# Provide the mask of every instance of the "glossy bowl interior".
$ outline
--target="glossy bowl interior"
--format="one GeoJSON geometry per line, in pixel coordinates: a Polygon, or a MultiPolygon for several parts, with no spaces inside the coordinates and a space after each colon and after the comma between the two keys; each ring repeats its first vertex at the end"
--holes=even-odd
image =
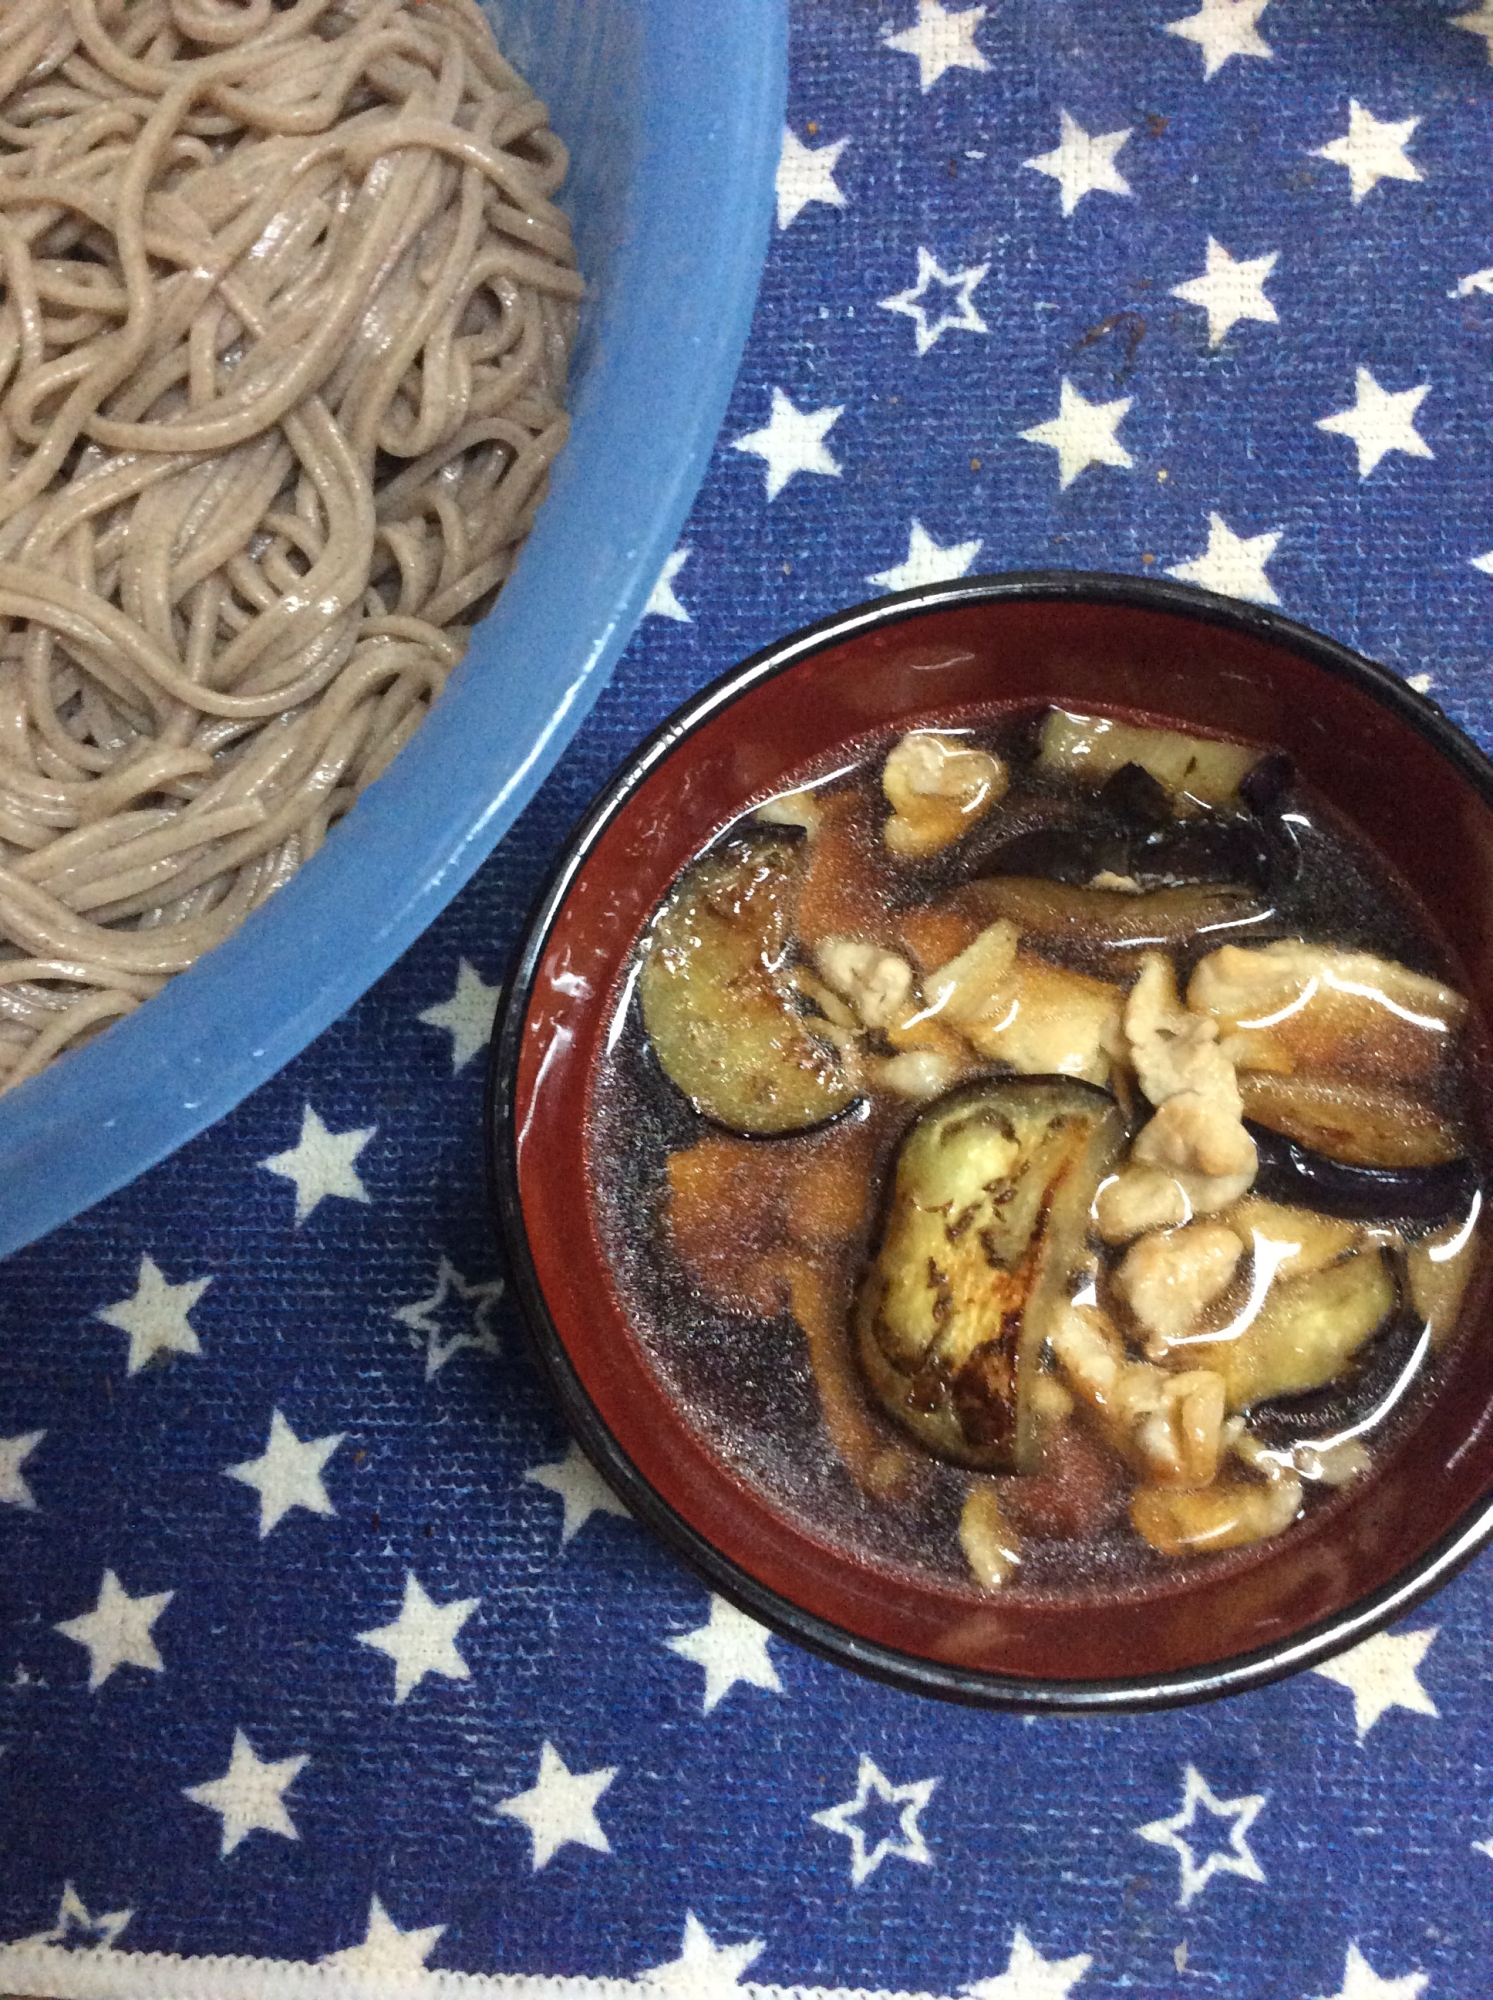
{"type": "Polygon", "coordinates": [[[783,788],[786,775],[868,732],[953,721],[970,706],[1004,702],[1132,711],[1288,748],[1308,781],[1370,836],[1429,906],[1486,1021],[1493,1013],[1493,767],[1434,707],[1390,674],[1280,618],[1174,586],[1083,576],[994,578],[936,588],[852,612],[775,647],[690,704],[612,783],[575,839],[535,917],[494,1054],[492,1121],[496,1191],[520,1289],[546,1365],[571,1423],[628,1503],[723,1590],[763,1620],[840,1659],[901,1683],[969,1700],[1062,1708],[1158,1705],[1252,1686],[1352,1643],[1434,1586],[1493,1531],[1493,1357],[1486,1279],[1467,1307],[1482,1335],[1461,1341],[1434,1406],[1342,1508],[1316,1514],[1280,1545],[1232,1570],[1105,1603],[1002,1601],[860,1560],[825,1540],[723,1464],[655,1373],[627,1319],[598,1230],[586,1151],[589,1097],[630,952],[676,873],[746,808],[783,788]]]}
{"type": "Polygon", "coordinates": [[[571,375],[572,435],[515,572],[426,725],[307,867],[229,941],[99,1040],[0,1100],[0,1256],[39,1235],[120,1186],[223,1114],[347,1008],[435,917],[504,834],[579,726],[638,619],[705,470],[747,333],[769,227],[785,92],[786,0],[737,0],[710,16],[710,61],[700,62],[701,18],[696,0],[501,0],[488,6],[502,45],[544,99],[573,159],[564,195],[589,289],[571,375]]]}

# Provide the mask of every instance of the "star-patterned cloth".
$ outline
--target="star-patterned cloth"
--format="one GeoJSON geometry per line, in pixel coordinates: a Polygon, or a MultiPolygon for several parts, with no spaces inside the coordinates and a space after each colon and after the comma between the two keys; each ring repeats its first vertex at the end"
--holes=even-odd
{"type": "Polygon", "coordinates": [[[686,695],[774,636],[878,593],[986,570],[1056,566],[1163,575],[1283,609],[1389,663],[1493,745],[1486,653],[1493,626],[1493,233],[1485,137],[1493,110],[1493,5],[1411,0],[793,0],[791,94],[760,313],[707,482],[612,684],[539,799],[447,915],[341,1023],[211,1133],[3,1269],[0,1327],[0,1992],[149,2000],[438,1999],[573,2000],[896,1994],[979,2000],[1484,2000],[1493,1986],[1493,1570],[1486,1559],[1400,1627],[1285,1685],[1208,1709],[1082,1722],[984,1715],[889,1691],[800,1652],[714,1595],[650,1540],[566,1436],[528,1359],[489,1216],[481,1160],[482,1052],[523,913],[571,824],[621,756],[686,695]]]}

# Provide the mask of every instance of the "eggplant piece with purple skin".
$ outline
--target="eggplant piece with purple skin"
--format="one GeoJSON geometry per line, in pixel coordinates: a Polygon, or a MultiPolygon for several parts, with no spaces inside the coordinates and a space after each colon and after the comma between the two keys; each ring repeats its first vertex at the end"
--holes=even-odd
{"type": "Polygon", "coordinates": [[[898,1155],[883,1236],[859,1292],[854,1327],[862,1365],[874,1398],[899,1425],[937,1456],[983,1471],[1034,1471],[1040,1451],[1032,1393],[1049,1331],[1070,1299],[1075,1276],[1094,1267],[1088,1237],[1093,1196],[1124,1144],[1124,1119],[1111,1096],[1075,1078],[1005,1077],[962,1088],[925,1111],[911,1126],[898,1155]]]}
{"type": "Polygon", "coordinates": [[[1354,1357],[1349,1369],[1314,1391],[1262,1400],[1251,1409],[1249,1420],[1250,1429],[1261,1443],[1278,1450],[1296,1444],[1322,1444],[1369,1427],[1388,1416],[1403,1394],[1409,1380],[1421,1367],[1431,1337],[1425,1322],[1410,1306],[1399,1304],[1354,1357]]]}
{"type": "Polygon", "coordinates": [[[1328,1215],[1373,1222],[1436,1222],[1466,1210],[1478,1184],[1472,1161],[1465,1156],[1433,1165],[1400,1168],[1358,1166],[1334,1159],[1251,1120],[1244,1121],[1256,1145],[1260,1164],[1253,1191],[1271,1201],[1315,1210],[1328,1215]]]}

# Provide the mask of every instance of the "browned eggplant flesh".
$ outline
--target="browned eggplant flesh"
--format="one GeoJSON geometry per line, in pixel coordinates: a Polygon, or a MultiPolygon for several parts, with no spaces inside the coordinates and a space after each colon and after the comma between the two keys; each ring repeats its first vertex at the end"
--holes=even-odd
{"type": "Polygon", "coordinates": [[[1266,1543],[1366,1470],[1438,1379],[1481,1264],[1484,1164],[1473,1075],[1481,1030],[1426,917],[1366,839],[1322,804],[1281,752],[1145,721],[1053,709],[1038,717],[952,715],[796,774],[685,869],[654,916],[636,954],[636,1003],[608,1045],[626,1118],[595,1097],[627,1168],[617,1200],[655,1275],[642,1311],[679,1379],[747,1382],[782,1433],[743,1459],[743,1478],[793,1462],[796,1493],[849,1494],[835,1519],[863,1556],[872,1514],[935,1574],[961,1561],[971,1590],[1090,1589],[1096,1575],[1142,1584],[1170,1565],[1266,1543]],[[790,1349],[811,1377],[818,1418],[792,1415],[790,1349]],[[791,1347],[750,1347],[749,1325],[791,1347]]]}

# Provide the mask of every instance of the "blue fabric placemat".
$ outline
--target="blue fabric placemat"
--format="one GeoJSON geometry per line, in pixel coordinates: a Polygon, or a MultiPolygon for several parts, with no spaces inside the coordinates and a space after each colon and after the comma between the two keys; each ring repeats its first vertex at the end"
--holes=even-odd
{"type": "Polygon", "coordinates": [[[527,1358],[486,1212],[479,1135],[483,1036],[520,918],[568,827],[621,754],[686,694],[774,635],[884,588],[976,571],[1053,565],[1170,574],[1281,606],[1412,676],[1487,745],[1493,734],[1485,651],[1493,619],[1493,213],[1489,199],[1493,7],[1384,0],[798,0],[777,233],[753,338],[705,490],[617,678],[538,802],[451,911],[345,1020],[223,1123],[129,1189],[0,1269],[0,1939],[0,1992],[126,1996],[907,1992],[1014,2000],[1215,1994],[1235,2000],[1482,2000],[1493,1988],[1493,1732],[1483,1668],[1493,1624],[1493,1571],[1485,1560],[1399,1630],[1293,1683],[1209,1709],[1084,1723],[971,1714],[882,1689],[805,1655],[729,1611],[627,1519],[574,1454],[527,1358]]]}

